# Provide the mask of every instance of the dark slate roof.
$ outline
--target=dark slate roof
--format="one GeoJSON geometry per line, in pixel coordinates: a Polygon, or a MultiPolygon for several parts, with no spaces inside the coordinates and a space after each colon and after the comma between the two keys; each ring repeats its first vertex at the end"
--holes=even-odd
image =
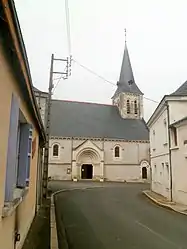
{"type": "Polygon", "coordinates": [[[33,90],[39,92],[41,91],[37,88],[33,86],[33,90]]]}
{"type": "Polygon", "coordinates": [[[171,96],[186,95],[187,95],[187,81],[183,83],[176,91],[169,95],[171,96]]]}
{"type": "Polygon", "coordinates": [[[34,86],[33,85],[33,89],[35,92],[42,93],[48,95],[48,92],[45,92],[40,90],[34,86]]]}
{"type": "Polygon", "coordinates": [[[135,82],[134,76],[133,73],[132,68],[128,51],[126,43],[125,42],[125,46],[123,58],[121,69],[120,76],[119,80],[117,84],[118,87],[113,97],[117,95],[118,93],[123,92],[129,92],[131,93],[143,95],[143,94],[138,87],[135,82]]]}
{"type": "Polygon", "coordinates": [[[58,100],[52,100],[51,117],[51,128],[50,136],[73,137],[84,137],[107,138],[111,138],[131,140],[149,140],[148,130],[144,120],[130,119],[122,119],[116,106],[100,104],[90,103],[75,102],[58,100]]]}

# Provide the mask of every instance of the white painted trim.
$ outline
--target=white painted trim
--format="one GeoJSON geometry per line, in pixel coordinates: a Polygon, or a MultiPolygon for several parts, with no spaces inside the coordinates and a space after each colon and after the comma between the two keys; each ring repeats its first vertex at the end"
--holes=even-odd
{"type": "Polygon", "coordinates": [[[75,140],[80,140],[85,141],[83,140],[98,141],[114,141],[121,142],[136,143],[149,143],[149,140],[129,140],[125,139],[109,138],[101,138],[87,137],[83,137],[77,138],[73,137],[69,138],[71,137],[52,137],[51,135],[50,140],[72,140],[70,139],[75,140]]]}

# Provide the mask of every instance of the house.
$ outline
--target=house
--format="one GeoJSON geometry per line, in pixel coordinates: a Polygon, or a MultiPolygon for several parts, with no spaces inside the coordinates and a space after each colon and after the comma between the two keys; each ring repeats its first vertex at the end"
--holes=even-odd
{"type": "Polygon", "coordinates": [[[38,207],[41,202],[42,180],[41,163],[43,146],[45,142],[45,133],[33,90],[27,57],[14,4],[12,0],[0,0],[0,92],[0,114],[1,118],[0,133],[1,140],[0,143],[0,167],[1,171],[0,178],[0,248],[5,249],[10,249],[14,248],[21,249],[25,239],[38,207]]]}
{"type": "Polygon", "coordinates": [[[187,205],[187,184],[186,180],[187,170],[187,153],[186,143],[187,139],[187,128],[186,124],[187,116],[187,82],[185,82],[173,93],[169,95],[165,95],[159,104],[155,111],[151,117],[148,122],[148,126],[150,131],[150,141],[151,163],[152,178],[151,183],[151,187],[153,191],[162,195],[169,200],[187,205]]]}
{"type": "Polygon", "coordinates": [[[43,123],[44,127],[46,126],[46,112],[47,108],[48,94],[47,92],[41,91],[35,87],[33,87],[33,90],[36,98],[40,113],[43,123]]]}
{"type": "MultiPolygon", "coordinates": [[[[113,103],[110,105],[60,100],[52,99],[51,109],[49,164],[49,178],[56,180],[76,180],[86,179],[102,181],[106,180],[113,181],[142,181],[149,179],[149,140],[148,129],[143,117],[143,94],[140,90],[135,82],[126,43],[125,46],[119,81],[117,84],[117,89],[112,98],[113,103]]],[[[38,102],[46,103],[45,100],[38,100],[38,102]]],[[[46,98],[41,93],[40,98],[46,98]]],[[[37,99],[39,95],[36,90],[37,99]]]]}

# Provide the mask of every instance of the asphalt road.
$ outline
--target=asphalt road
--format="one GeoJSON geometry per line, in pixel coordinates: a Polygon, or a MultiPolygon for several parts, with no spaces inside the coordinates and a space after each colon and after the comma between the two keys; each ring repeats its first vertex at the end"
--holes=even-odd
{"type": "MultiPolygon", "coordinates": [[[[101,185],[104,187],[99,188],[76,190],[61,193],[56,196],[57,227],[59,234],[59,243],[60,249],[62,249],[62,227],[65,227],[66,235],[70,249],[158,249],[182,249],[187,248],[187,216],[182,215],[160,207],[156,205],[146,198],[141,192],[149,186],[142,184],[120,184],[114,183],[101,185]]],[[[76,185],[69,184],[61,186],[63,188],[86,187],[78,184],[76,185]]],[[[59,189],[60,185],[57,184],[55,190],[59,189]]],[[[98,185],[90,183],[90,187],[98,185]]]]}

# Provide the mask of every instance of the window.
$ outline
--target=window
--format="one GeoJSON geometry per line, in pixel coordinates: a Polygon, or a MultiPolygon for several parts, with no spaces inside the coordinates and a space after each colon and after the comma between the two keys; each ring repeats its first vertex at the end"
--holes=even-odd
{"type": "Polygon", "coordinates": [[[59,146],[60,145],[57,144],[53,145],[53,155],[54,157],[58,157],[59,155],[59,146]]]}
{"type": "Polygon", "coordinates": [[[129,80],[128,83],[130,85],[134,84],[133,83],[133,80],[129,80]]]}
{"type": "Polygon", "coordinates": [[[17,187],[22,188],[29,186],[30,170],[31,157],[32,149],[32,134],[33,132],[32,127],[31,125],[27,123],[23,123],[19,122],[20,130],[20,136],[18,137],[19,143],[18,165],[17,172],[18,172],[17,179],[17,187]]]}
{"type": "Polygon", "coordinates": [[[162,167],[161,172],[162,177],[164,178],[164,163],[162,163],[162,167]]]}
{"type": "Polygon", "coordinates": [[[156,144],[155,141],[156,137],[155,139],[155,130],[153,130],[152,143],[153,151],[155,151],[156,150],[155,145],[156,144]]]}
{"type": "Polygon", "coordinates": [[[12,95],[11,107],[10,114],[9,135],[8,139],[7,160],[6,170],[5,191],[5,202],[12,202],[16,198],[21,197],[16,194],[18,189],[20,190],[25,188],[29,183],[30,171],[32,139],[32,125],[28,123],[23,114],[19,108],[19,104],[18,100],[15,95],[12,95]]]}
{"type": "Polygon", "coordinates": [[[131,101],[127,100],[127,114],[130,114],[130,102],[131,101]]]}
{"type": "Polygon", "coordinates": [[[135,99],[134,104],[134,113],[137,114],[138,114],[138,110],[137,101],[135,99]]]}
{"type": "Polygon", "coordinates": [[[169,179],[169,165],[167,161],[165,164],[166,167],[167,179],[169,179]]]}
{"type": "Polygon", "coordinates": [[[164,125],[165,136],[163,136],[164,142],[164,146],[166,146],[168,141],[168,130],[166,118],[165,117],[163,121],[164,125]]]}
{"type": "Polygon", "coordinates": [[[177,136],[177,128],[175,127],[172,128],[173,138],[173,142],[174,146],[177,146],[178,142],[177,139],[178,141],[177,136]]]}
{"type": "Polygon", "coordinates": [[[121,157],[120,156],[120,147],[118,146],[116,146],[114,152],[114,156],[117,158],[121,157]]]}
{"type": "Polygon", "coordinates": [[[154,168],[154,170],[152,176],[152,177],[154,180],[155,182],[157,179],[157,168],[155,163],[154,168]]]}

